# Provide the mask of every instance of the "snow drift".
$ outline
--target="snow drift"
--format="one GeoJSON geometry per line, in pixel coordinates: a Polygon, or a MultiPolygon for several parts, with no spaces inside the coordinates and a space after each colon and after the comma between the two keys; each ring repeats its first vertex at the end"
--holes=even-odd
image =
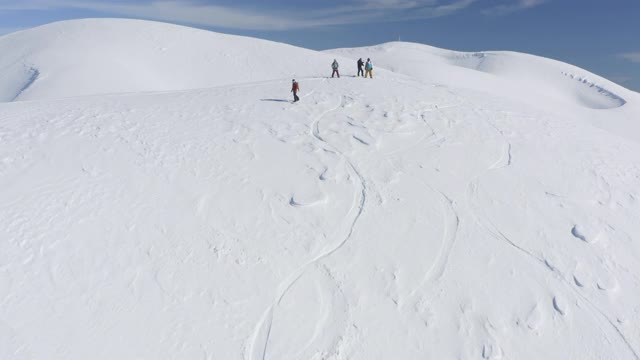
{"type": "Polygon", "coordinates": [[[329,80],[331,55],[279,44],[142,21],[88,20],[54,24],[0,38],[4,100],[0,105],[0,359],[9,359],[487,359],[640,359],[640,144],[633,136],[639,115],[636,94],[569,65],[520,54],[469,55],[402,44],[337,51],[346,56],[374,58],[375,79],[348,78],[349,61],[341,57],[343,78],[329,80]],[[291,72],[301,80],[301,102],[288,103],[291,72]]]}

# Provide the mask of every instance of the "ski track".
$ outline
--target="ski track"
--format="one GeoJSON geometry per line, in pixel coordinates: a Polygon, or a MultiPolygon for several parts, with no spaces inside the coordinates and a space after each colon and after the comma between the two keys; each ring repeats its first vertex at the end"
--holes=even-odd
{"type": "MultiPolygon", "coordinates": [[[[408,175],[416,180],[426,188],[440,197],[443,216],[443,232],[441,245],[436,258],[424,275],[420,282],[408,295],[408,303],[414,299],[418,293],[428,285],[433,284],[441,280],[444,276],[457,239],[460,225],[460,215],[456,210],[455,201],[452,199],[440,189],[426,182],[422,178],[409,174],[394,166],[397,171],[408,175]]],[[[452,121],[444,114],[442,110],[452,109],[460,107],[465,104],[465,100],[458,95],[449,90],[446,91],[459,101],[445,105],[440,105],[434,104],[434,108],[423,111],[420,118],[431,135],[424,135],[415,143],[403,148],[384,154],[389,164],[394,165],[388,159],[397,154],[408,151],[423,143],[428,139],[432,137],[435,138],[426,144],[441,146],[446,142],[446,136],[437,134],[435,130],[429,123],[425,117],[425,112],[437,112],[446,119],[448,128],[452,128],[452,121]]],[[[413,86],[413,85],[402,81],[403,85],[413,86]]]]}
{"type": "MultiPolygon", "coordinates": [[[[443,216],[443,229],[442,242],[437,257],[427,271],[420,282],[409,294],[408,298],[413,299],[421,289],[427,285],[441,280],[444,275],[457,238],[460,224],[460,217],[455,208],[455,202],[441,190],[426,182],[422,179],[407,173],[401,170],[396,167],[397,170],[414,178],[426,188],[440,197],[443,216]]],[[[427,144],[437,144],[439,146],[446,141],[446,137],[437,134],[433,128],[427,121],[423,113],[421,117],[423,123],[428,128],[435,138],[427,144]]],[[[402,149],[391,152],[385,155],[388,158],[398,153],[407,151],[419,145],[430,137],[425,135],[419,141],[412,145],[402,149]]],[[[441,113],[441,110],[459,107],[462,104],[452,104],[454,105],[437,106],[430,111],[441,113]]],[[[451,121],[447,118],[449,125],[451,121]]]]}
{"type": "MultiPolygon", "coordinates": [[[[411,292],[410,296],[414,297],[418,290],[427,284],[441,280],[444,275],[457,238],[460,224],[460,217],[455,208],[455,202],[441,190],[419,179],[421,183],[432,191],[438,193],[442,200],[443,208],[446,208],[450,215],[444,217],[444,226],[443,243],[441,247],[437,258],[425,275],[421,283],[416,289],[411,292]]],[[[441,109],[455,108],[462,105],[458,104],[438,108],[437,111],[448,120],[448,124],[451,124],[451,120],[441,112],[441,109]]],[[[424,123],[431,128],[431,126],[425,121],[424,123]]],[[[443,137],[443,142],[447,139],[443,137]]]]}
{"type": "MultiPolygon", "coordinates": [[[[478,225],[495,239],[505,243],[517,252],[547,270],[552,272],[562,285],[572,293],[585,302],[591,309],[592,316],[597,319],[598,315],[607,323],[608,323],[619,336],[635,359],[640,360],[640,358],[622,331],[607,314],[598,307],[584,295],[574,288],[571,284],[571,280],[567,280],[564,274],[554,267],[549,265],[547,261],[528,250],[518,245],[498,229],[488,220],[484,220],[470,204],[469,208],[473,218],[478,225]]],[[[477,179],[471,183],[469,192],[472,197],[477,191],[477,179]]],[[[608,339],[606,332],[600,328],[606,338],[608,339]]]]}
{"type": "Polygon", "coordinates": [[[444,230],[442,244],[439,251],[438,256],[426,273],[420,284],[409,294],[412,299],[417,293],[421,289],[427,284],[431,284],[441,280],[445,273],[452,252],[456,241],[460,223],[460,218],[455,209],[454,202],[445,194],[441,191],[432,187],[432,186],[423,182],[424,186],[439,194],[442,200],[443,208],[443,212],[450,214],[443,217],[444,225],[444,230]]]}
{"type": "Polygon", "coordinates": [[[408,295],[408,299],[414,299],[422,289],[429,285],[440,281],[444,276],[457,239],[460,223],[460,218],[455,208],[454,201],[448,197],[445,193],[420,179],[416,178],[422,185],[438,195],[441,199],[441,204],[443,216],[443,232],[441,244],[436,258],[424,275],[420,282],[408,295]]]}
{"type": "MultiPolygon", "coordinates": [[[[253,339],[250,346],[250,358],[254,360],[265,360],[272,328],[274,311],[276,306],[278,306],[289,291],[309,268],[315,265],[324,259],[330,256],[342,247],[351,238],[357,223],[363,212],[366,201],[366,181],[351,160],[341,151],[335,146],[323,138],[319,129],[319,123],[325,116],[345,106],[345,96],[341,95],[337,105],[317,116],[310,126],[310,135],[317,141],[321,143],[343,158],[346,162],[351,170],[359,180],[360,185],[359,200],[357,203],[357,211],[351,222],[347,235],[336,244],[329,249],[320,254],[294,271],[279,287],[278,294],[272,304],[267,308],[260,321],[255,327],[254,332],[253,339]]],[[[311,96],[315,91],[308,93],[305,97],[311,96]]],[[[353,208],[348,211],[352,212],[353,208]]]]}
{"type": "MultiPolygon", "coordinates": [[[[524,257],[555,275],[553,278],[557,278],[561,285],[586,303],[591,310],[589,311],[595,320],[599,318],[610,326],[626,346],[634,359],[640,360],[640,357],[623,332],[607,314],[584,295],[577,290],[572,285],[572,280],[567,280],[566,276],[555,267],[549,265],[545,259],[536,255],[531,251],[517,244],[502,232],[489,220],[485,219],[473,205],[473,199],[477,198],[478,186],[481,178],[493,171],[501,170],[510,166],[512,162],[512,144],[506,139],[503,131],[481,114],[479,114],[481,119],[498,133],[505,143],[505,149],[497,160],[484,171],[477,175],[468,183],[466,200],[468,208],[475,222],[492,237],[497,240],[506,244],[524,257]]],[[[606,332],[600,327],[599,327],[606,339],[611,343],[606,332]]]]}

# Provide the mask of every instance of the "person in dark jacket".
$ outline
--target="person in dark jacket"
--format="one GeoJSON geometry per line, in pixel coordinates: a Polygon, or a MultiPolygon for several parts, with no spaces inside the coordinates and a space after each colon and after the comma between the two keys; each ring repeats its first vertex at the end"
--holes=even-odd
{"type": "Polygon", "coordinates": [[[292,81],[292,87],[291,91],[293,94],[294,98],[294,102],[296,102],[300,100],[298,96],[297,97],[297,93],[299,90],[299,86],[298,82],[294,79],[292,81]]]}
{"type": "Polygon", "coordinates": [[[357,62],[358,73],[357,76],[364,76],[364,71],[363,69],[364,63],[361,57],[357,62]]]}

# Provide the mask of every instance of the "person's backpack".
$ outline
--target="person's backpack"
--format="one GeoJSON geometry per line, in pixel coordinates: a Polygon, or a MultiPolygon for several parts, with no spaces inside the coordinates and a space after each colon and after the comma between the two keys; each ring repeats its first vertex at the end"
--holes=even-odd
{"type": "Polygon", "coordinates": [[[372,70],[372,64],[371,62],[367,62],[366,65],[366,70],[372,70]]]}
{"type": "Polygon", "coordinates": [[[332,67],[335,71],[336,68],[337,70],[339,66],[337,62],[337,61],[335,61],[332,63],[332,67]]]}

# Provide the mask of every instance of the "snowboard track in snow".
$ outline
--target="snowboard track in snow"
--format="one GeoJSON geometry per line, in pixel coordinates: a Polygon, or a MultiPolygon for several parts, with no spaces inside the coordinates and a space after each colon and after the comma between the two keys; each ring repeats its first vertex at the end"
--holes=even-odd
{"type": "MultiPolygon", "coordinates": [[[[484,171],[475,176],[469,183],[467,187],[467,206],[476,224],[493,238],[507,245],[533,263],[541,266],[544,271],[550,271],[562,286],[577,297],[585,302],[590,310],[589,312],[596,321],[603,321],[610,326],[624,344],[634,359],[640,360],[640,357],[623,332],[607,314],[583,294],[573,286],[573,276],[569,279],[557,268],[549,264],[544,258],[537,255],[531,251],[519,245],[501,231],[489,220],[482,216],[480,211],[476,210],[477,206],[472,206],[476,202],[477,195],[480,179],[491,172],[506,169],[511,165],[512,159],[511,151],[513,146],[506,138],[503,131],[501,130],[484,116],[479,117],[498,133],[505,143],[505,149],[498,159],[484,171]]],[[[611,342],[606,331],[600,325],[599,328],[609,343],[611,342]]],[[[558,312],[562,314],[557,308],[554,297],[554,306],[558,312]]]]}
{"type": "MultiPolygon", "coordinates": [[[[443,279],[456,243],[460,226],[460,216],[456,208],[456,202],[442,190],[418,177],[397,169],[399,171],[412,177],[431,192],[436,194],[441,200],[441,205],[443,214],[449,214],[443,216],[443,232],[441,245],[438,251],[438,254],[431,265],[423,275],[422,279],[408,295],[408,301],[414,301],[417,295],[424,289],[428,289],[443,279]]],[[[452,96],[458,100],[452,104],[440,105],[436,105],[431,109],[423,110],[420,119],[433,138],[432,140],[426,141],[431,137],[426,135],[422,137],[416,143],[404,148],[385,154],[387,160],[391,157],[399,153],[408,151],[421,144],[435,145],[439,148],[447,141],[446,136],[438,133],[429,123],[425,114],[428,112],[436,112],[446,120],[449,128],[453,126],[450,118],[446,116],[443,110],[453,109],[461,107],[466,101],[457,94],[447,89],[447,92],[452,96]]],[[[405,85],[413,86],[411,84],[402,82],[405,85]]]]}
{"type": "Polygon", "coordinates": [[[460,218],[455,209],[454,202],[446,194],[430,185],[423,182],[423,185],[439,195],[442,199],[443,211],[450,214],[443,217],[444,225],[443,239],[437,257],[425,274],[421,282],[409,295],[410,298],[415,297],[420,290],[428,284],[432,284],[441,280],[444,276],[458,236],[460,222],[460,218]]]}
{"type": "MultiPolygon", "coordinates": [[[[607,314],[584,295],[574,288],[571,283],[574,282],[573,277],[569,280],[556,267],[550,266],[546,260],[536,255],[532,252],[522,247],[517,244],[503,233],[490,221],[485,219],[475,210],[473,206],[470,206],[471,212],[474,219],[478,225],[495,239],[505,243],[529,260],[545,269],[551,272],[563,287],[585,302],[592,311],[589,311],[594,318],[598,320],[598,315],[603,320],[610,325],[624,343],[634,359],[640,360],[639,356],[623,332],[607,314]]],[[[471,185],[473,195],[477,190],[477,179],[471,185]]],[[[607,333],[600,327],[599,327],[603,334],[608,339],[607,333]]]]}
{"type": "MultiPolygon", "coordinates": [[[[413,299],[425,286],[439,281],[443,278],[457,239],[460,223],[460,217],[455,208],[455,202],[441,190],[426,182],[422,179],[402,171],[404,173],[414,178],[426,188],[440,197],[443,214],[449,214],[443,216],[443,228],[442,243],[439,249],[437,256],[417,286],[409,293],[408,298],[413,299]]],[[[427,143],[430,145],[436,145],[439,147],[446,141],[445,137],[437,134],[433,127],[428,123],[423,112],[420,117],[423,123],[434,136],[434,140],[427,143]]],[[[406,148],[386,154],[387,158],[400,152],[408,151],[426,141],[429,137],[423,136],[418,142],[406,148]]],[[[437,106],[430,111],[438,112],[446,118],[442,110],[459,107],[459,103],[454,105],[437,106]]],[[[450,119],[446,119],[450,124],[450,119]]]]}
{"type": "MultiPolygon", "coordinates": [[[[367,190],[366,181],[349,157],[321,136],[319,125],[320,121],[327,115],[345,106],[345,96],[341,96],[337,105],[318,115],[311,125],[310,130],[310,134],[314,139],[330,149],[345,160],[350,170],[355,174],[360,186],[357,204],[357,211],[350,224],[348,233],[337,243],[297,269],[288,276],[286,280],[279,285],[280,289],[274,301],[267,309],[254,329],[254,334],[251,342],[249,346],[249,359],[256,360],[265,360],[272,330],[274,312],[275,308],[280,304],[282,300],[309,268],[317,264],[324,259],[330,256],[344,246],[352,236],[357,223],[363,213],[366,201],[366,192],[367,190]]],[[[305,96],[313,95],[313,91],[305,96]]],[[[352,207],[349,212],[353,211],[352,207]]]]}
{"type": "MultiPolygon", "coordinates": [[[[435,282],[441,280],[444,275],[457,238],[460,225],[460,216],[456,210],[454,201],[442,191],[427,183],[420,179],[424,186],[428,187],[432,191],[438,193],[442,200],[443,207],[449,210],[450,215],[444,219],[445,223],[443,238],[443,242],[436,260],[426,274],[422,282],[415,290],[411,292],[411,297],[415,296],[418,290],[426,284],[435,282]]],[[[456,107],[460,105],[453,105],[436,108],[441,115],[446,117],[441,110],[456,107]]],[[[433,130],[433,128],[425,121],[424,123],[433,130]]],[[[447,117],[449,124],[451,122],[447,117]]]]}

